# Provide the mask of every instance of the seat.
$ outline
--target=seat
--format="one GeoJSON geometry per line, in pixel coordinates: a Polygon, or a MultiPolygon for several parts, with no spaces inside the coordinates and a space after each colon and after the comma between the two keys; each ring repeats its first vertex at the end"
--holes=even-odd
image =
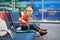
{"type": "MultiPolygon", "coordinates": [[[[33,40],[35,37],[35,33],[33,31],[29,31],[25,30],[27,31],[18,30],[20,31],[16,30],[16,32],[13,32],[13,37],[14,35],[15,40],[33,40]]],[[[20,24],[18,20],[19,18],[20,17],[18,12],[12,12],[10,13],[12,21],[14,25],[13,26],[15,30],[19,25],[20,27],[20,24]]]]}
{"type": "Polygon", "coordinates": [[[7,26],[9,26],[6,21],[7,21],[5,14],[5,12],[0,11],[0,39],[2,40],[6,40],[9,39],[14,40],[11,30],[9,30],[7,26]],[[6,37],[10,37],[8,38],[6,39],[6,37]],[[1,39],[1,37],[2,37],[2,38],[1,39]]]}
{"type": "Polygon", "coordinates": [[[11,17],[13,26],[15,29],[20,26],[20,22],[18,21],[19,17],[20,17],[19,12],[15,11],[11,12],[10,13],[11,17]]]}

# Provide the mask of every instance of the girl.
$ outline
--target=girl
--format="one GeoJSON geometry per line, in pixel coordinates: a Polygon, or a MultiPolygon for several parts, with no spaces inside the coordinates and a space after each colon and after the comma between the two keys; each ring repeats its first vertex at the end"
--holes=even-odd
{"type": "MultiPolygon", "coordinates": [[[[23,30],[27,30],[28,28],[27,24],[31,18],[31,17],[33,13],[33,9],[31,7],[27,7],[29,8],[26,8],[26,13],[21,17],[19,19],[22,31],[23,30]]],[[[30,30],[31,28],[40,33],[41,37],[42,36],[47,34],[47,29],[42,29],[38,27],[34,24],[29,24],[30,30]]]]}

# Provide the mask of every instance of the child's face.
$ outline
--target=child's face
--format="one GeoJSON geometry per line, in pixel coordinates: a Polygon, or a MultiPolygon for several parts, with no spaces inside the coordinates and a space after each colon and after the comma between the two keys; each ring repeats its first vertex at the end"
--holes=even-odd
{"type": "Polygon", "coordinates": [[[27,15],[32,16],[33,12],[33,10],[26,10],[27,15]]]}

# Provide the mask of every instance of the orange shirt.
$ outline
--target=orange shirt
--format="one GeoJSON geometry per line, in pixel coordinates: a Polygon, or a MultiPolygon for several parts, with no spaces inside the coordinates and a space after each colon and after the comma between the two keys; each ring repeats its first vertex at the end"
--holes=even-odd
{"type": "Polygon", "coordinates": [[[1,12],[0,10],[0,18],[5,21],[3,14],[2,10],[1,12]]]}
{"type": "MultiPolygon", "coordinates": [[[[23,15],[23,16],[18,19],[20,19],[20,18],[27,22],[27,24],[30,19],[31,18],[27,15],[23,15]]],[[[22,23],[21,20],[20,21],[20,25],[22,26],[26,26],[26,23],[22,23]]]]}

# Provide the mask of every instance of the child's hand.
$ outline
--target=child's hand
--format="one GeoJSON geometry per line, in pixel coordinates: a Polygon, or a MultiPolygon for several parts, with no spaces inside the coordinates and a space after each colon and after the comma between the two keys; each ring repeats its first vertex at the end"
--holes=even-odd
{"type": "Polygon", "coordinates": [[[19,21],[22,23],[26,23],[26,24],[28,23],[24,20],[20,18],[19,21]]]}
{"type": "Polygon", "coordinates": [[[30,19],[31,20],[32,20],[31,16],[30,19]]]}
{"type": "Polygon", "coordinates": [[[22,19],[22,23],[26,23],[27,25],[27,22],[23,20],[22,19]]]}

